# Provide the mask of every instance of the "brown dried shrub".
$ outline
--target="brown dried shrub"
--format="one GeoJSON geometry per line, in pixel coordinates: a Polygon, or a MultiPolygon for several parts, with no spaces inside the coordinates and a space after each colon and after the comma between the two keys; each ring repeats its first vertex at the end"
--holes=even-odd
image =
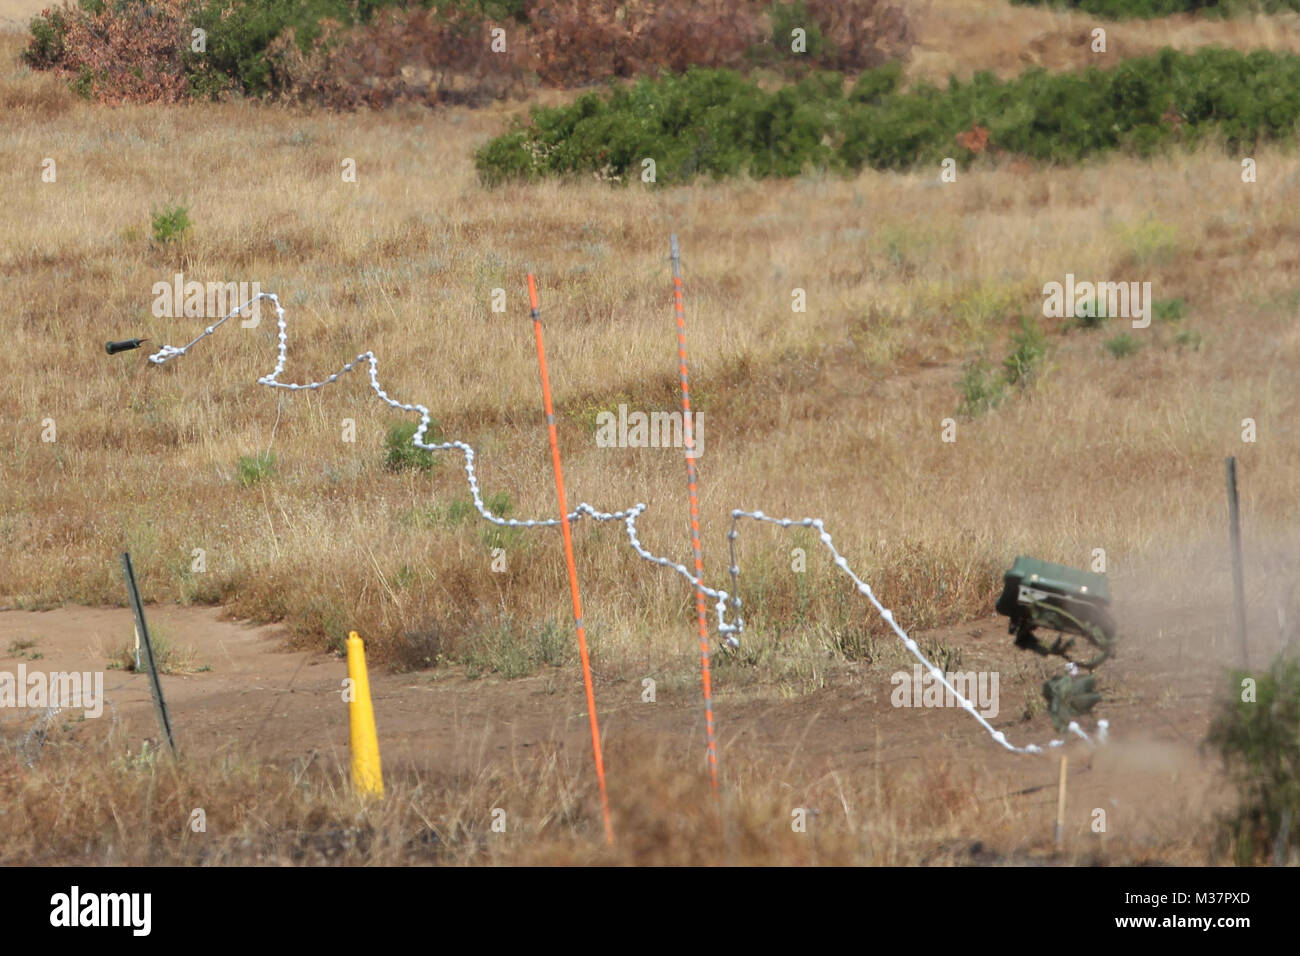
{"type": "Polygon", "coordinates": [[[821,56],[816,65],[821,68],[845,72],[873,69],[892,59],[906,57],[915,42],[915,34],[905,8],[888,0],[803,0],[804,7],[813,22],[828,42],[828,48],[821,56]]]}
{"type": "MultiPolygon", "coordinates": [[[[390,7],[379,10],[369,23],[354,26],[327,19],[307,52],[299,48],[293,28],[284,28],[265,51],[271,74],[266,87],[284,98],[342,109],[400,104],[478,103],[523,90],[533,75],[545,85],[570,87],[667,70],[679,73],[692,66],[739,69],[776,61],[793,70],[811,67],[849,71],[870,68],[907,53],[914,39],[905,11],[891,0],[789,0],[781,6],[798,14],[823,40],[809,57],[776,57],[771,0],[569,0],[530,0],[525,25],[510,17],[494,23],[474,4],[433,9],[390,7]],[[505,50],[493,49],[493,30],[504,30],[505,50]]],[[[108,3],[96,14],[68,3],[37,18],[25,57],[29,64],[72,80],[75,89],[102,102],[175,102],[192,93],[220,95],[238,86],[240,81],[187,52],[196,0],[108,3]]]]}
{"type": "Polygon", "coordinates": [[[432,105],[448,103],[475,103],[502,97],[523,85],[524,42],[518,26],[511,23],[491,24],[472,14],[452,9],[443,13],[415,8],[410,10],[386,9],[379,12],[371,23],[348,30],[334,21],[322,21],[322,33],[306,55],[300,51],[291,30],[278,37],[267,51],[273,66],[274,87],[286,91],[287,97],[336,109],[379,108],[402,103],[432,105]],[[504,29],[505,50],[493,51],[492,28],[504,29]]]}
{"type": "Polygon", "coordinates": [[[58,74],[73,81],[79,92],[111,106],[125,102],[175,102],[186,98],[190,85],[184,57],[189,39],[189,0],[157,0],[149,4],[132,4],[116,10],[111,4],[95,15],[66,3],[60,11],[64,25],[61,56],[49,65],[58,74]]]}
{"type": "Polygon", "coordinates": [[[531,28],[532,64],[543,84],[572,87],[615,77],[627,77],[661,68],[679,71],[693,65],[718,68],[743,66],[747,53],[768,36],[761,5],[749,0],[704,0],[686,5],[666,0],[596,0],[578,5],[569,0],[538,0],[527,9],[531,28]]]}

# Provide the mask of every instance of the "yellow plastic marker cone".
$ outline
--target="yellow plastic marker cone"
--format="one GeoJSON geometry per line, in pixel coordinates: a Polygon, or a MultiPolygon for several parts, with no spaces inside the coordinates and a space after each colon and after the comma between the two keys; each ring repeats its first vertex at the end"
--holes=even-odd
{"type": "Polygon", "coordinates": [[[347,640],[348,664],[348,676],[352,682],[353,696],[350,705],[350,724],[353,785],[360,793],[383,796],[382,776],[377,734],[365,660],[364,644],[354,630],[347,640]]]}

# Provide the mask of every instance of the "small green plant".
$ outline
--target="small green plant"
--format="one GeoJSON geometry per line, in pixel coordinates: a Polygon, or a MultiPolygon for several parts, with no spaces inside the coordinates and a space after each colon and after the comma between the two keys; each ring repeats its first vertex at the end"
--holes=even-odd
{"type": "MultiPolygon", "coordinates": [[[[411,469],[427,472],[432,471],[437,463],[432,453],[413,444],[413,440],[418,428],[418,422],[407,422],[396,423],[388,429],[384,444],[385,452],[383,466],[386,470],[395,472],[411,469]]],[[[423,444],[441,444],[444,440],[437,423],[431,421],[422,438],[423,444]]]]}
{"type": "MultiPolygon", "coordinates": [[[[159,674],[166,675],[190,674],[211,671],[210,665],[198,664],[196,651],[193,647],[176,645],[166,633],[155,627],[150,627],[149,632],[154,661],[159,674]]],[[[137,668],[137,657],[136,642],[133,636],[129,643],[125,644],[111,655],[107,665],[109,669],[147,673],[148,665],[143,647],[139,651],[139,668],[137,668]]]]}
{"type": "Polygon", "coordinates": [[[1157,321],[1166,322],[1176,322],[1181,320],[1184,316],[1185,299],[1181,298],[1176,299],[1160,300],[1154,301],[1151,306],[1152,314],[1157,321]]]}
{"type": "Polygon", "coordinates": [[[241,456],[238,462],[238,479],[243,486],[251,486],[270,476],[274,472],[276,459],[270,451],[256,455],[250,456],[241,456]]]}
{"type": "Polygon", "coordinates": [[[96,74],[89,66],[82,66],[78,72],[77,76],[69,81],[70,89],[79,97],[86,100],[92,100],[94,97],[96,74]]]}
{"type": "Polygon", "coordinates": [[[1203,338],[1200,333],[1192,329],[1185,328],[1180,330],[1175,337],[1175,344],[1180,348],[1187,348],[1195,351],[1199,351],[1203,344],[1203,338]]]}
{"type": "Polygon", "coordinates": [[[1138,225],[1121,229],[1122,240],[1129,248],[1131,258],[1137,265],[1165,264],[1171,261],[1178,247],[1178,233],[1174,227],[1154,220],[1148,220],[1138,225]]]}
{"type": "Polygon", "coordinates": [[[865,625],[857,621],[847,621],[829,628],[824,642],[830,652],[848,661],[870,664],[878,658],[878,648],[876,642],[865,625]]]}
{"type": "Polygon", "coordinates": [[[1015,309],[1017,291],[1009,286],[984,284],[963,291],[953,300],[948,308],[963,330],[967,338],[976,341],[983,340],[991,327],[1002,320],[1015,309]]]}
{"type": "Polygon", "coordinates": [[[945,675],[956,672],[961,666],[963,655],[962,649],[936,639],[931,639],[921,642],[920,651],[945,675]]]}
{"type": "Polygon", "coordinates": [[[9,656],[21,659],[38,660],[44,657],[43,653],[33,650],[37,642],[29,639],[14,639],[8,646],[8,652],[9,656]]]}
{"type": "Polygon", "coordinates": [[[1013,350],[1002,363],[1007,384],[1025,389],[1032,385],[1041,372],[1041,367],[1047,354],[1047,340],[1040,325],[1032,319],[1022,317],[1020,331],[1012,336],[1013,350]]]}
{"type": "Polygon", "coordinates": [[[770,20],[772,27],[772,41],[777,51],[783,56],[802,56],[814,61],[820,60],[827,51],[827,39],[811,15],[803,0],[794,0],[794,2],[778,2],[773,4],[769,11],[770,20]],[[791,49],[792,31],[797,28],[805,31],[805,50],[801,53],[793,53],[791,49]]]}
{"type": "MultiPolygon", "coordinates": [[[[518,541],[520,534],[520,528],[502,527],[493,525],[483,530],[482,539],[486,546],[493,549],[510,547],[518,541]]],[[[504,518],[509,517],[513,509],[513,504],[508,493],[503,491],[492,494],[486,497],[484,503],[487,510],[494,515],[504,518]]]]}
{"type": "Polygon", "coordinates": [[[1210,726],[1205,743],[1219,754],[1237,790],[1240,802],[1235,814],[1221,820],[1221,838],[1230,845],[1237,862],[1242,865],[1261,862],[1271,854],[1275,862],[1284,863],[1292,849],[1300,846],[1300,660],[1285,653],[1278,655],[1263,674],[1235,672],[1210,726]]]}
{"type": "Polygon", "coordinates": [[[995,408],[1005,399],[1005,382],[1001,377],[993,372],[985,360],[973,360],[965,364],[962,378],[957,385],[962,398],[958,413],[971,419],[995,408]]]}
{"type": "Polygon", "coordinates": [[[31,36],[27,47],[22,54],[23,62],[35,69],[49,69],[63,58],[65,50],[64,46],[68,27],[67,20],[59,7],[52,6],[32,19],[28,25],[31,36]]]}
{"type": "Polygon", "coordinates": [[[1106,298],[1094,295],[1091,299],[1077,304],[1073,325],[1083,329],[1092,329],[1101,328],[1110,317],[1108,310],[1108,302],[1106,298]]]}
{"type": "Polygon", "coordinates": [[[451,500],[445,511],[445,519],[449,524],[458,525],[478,512],[471,498],[459,498],[451,500]]]}
{"type": "Polygon", "coordinates": [[[113,768],[121,772],[151,771],[156,763],[161,749],[156,747],[151,749],[149,741],[145,740],[141,744],[140,752],[134,754],[129,748],[124,755],[115,759],[112,764],[113,768]]]}
{"type": "Polygon", "coordinates": [[[179,204],[166,207],[152,214],[152,234],[154,242],[163,245],[184,239],[192,227],[188,207],[179,204]]]}
{"type": "Polygon", "coordinates": [[[570,662],[572,655],[566,630],[551,621],[529,628],[517,626],[513,618],[507,615],[471,637],[466,647],[450,656],[465,665],[467,677],[473,680],[492,673],[506,679],[515,679],[528,676],[545,667],[560,667],[570,662]]]}
{"type": "Polygon", "coordinates": [[[1137,352],[1139,348],[1138,340],[1127,332],[1116,336],[1103,342],[1103,347],[1108,354],[1114,358],[1119,359],[1131,356],[1137,352]]]}

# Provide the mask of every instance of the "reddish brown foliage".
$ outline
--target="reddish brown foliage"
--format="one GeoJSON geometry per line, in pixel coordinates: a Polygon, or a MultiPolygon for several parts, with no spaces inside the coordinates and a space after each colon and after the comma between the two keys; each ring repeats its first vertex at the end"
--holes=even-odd
{"type": "MultiPolygon", "coordinates": [[[[913,35],[904,11],[889,0],[801,0],[810,23],[828,41],[818,56],[790,59],[773,47],[770,0],[532,0],[527,27],[511,21],[496,24],[454,6],[441,13],[419,8],[382,8],[368,24],[351,26],[323,20],[321,34],[305,54],[298,46],[292,28],[283,31],[265,52],[271,71],[270,88],[283,97],[342,109],[408,103],[480,102],[522,89],[532,74],[548,85],[568,87],[665,70],[680,72],[692,66],[738,68],[776,61],[792,68],[811,66],[848,71],[872,67],[909,51],[913,35]]],[[[188,62],[190,0],[157,0],[151,3],[109,4],[97,15],[67,4],[56,13],[63,40],[29,43],[28,62],[75,80],[82,91],[104,102],[172,102],[184,98],[195,80],[206,94],[237,85],[234,78],[204,73],[202,61],[188,62]],[[186,68],[200,72],[191,79],[186,68]]]]}
{"type": "Polygon", "coordinates": [[[523,84],[523,41],[518,29],[510,24],[495,25],[455,11],[440,15],[431,11],[384,9],[368,25],[350,30],[328,20],[309,54],[301,53],[290,30],[276,39],[267,54],[274,65],[275,87],[294,99],[320,103],[330,108],[383,107],[398,103],[421,103],[476,102],[501,97],[523,84]],[[504,29],[504,50],[493,50],[492,28],[504,29]]]}
{"type": "Polygon", "coordinates": [[[958,144],[972,153],[977,154],[982,153],[988,144],[989,130],[976,124],[971,130],[960,133],[955,137],[958,144]]]}
{"type": "Polygon", "coordinates": [[[745,54],[768,36],[762,8],[751,0],[701,0],[687,5],[671,0],[594,0],[578,5],[569,0],[539,0],[529,8],[533,65],[543,83],[560,86],[575,86],[612,77],[627,77],[661,68],[679,71],[693,65],[709,67],[735,67],[744,64],[745,54]]]}
{"type": "Polygon", "coordinates": [[[83,92],[104,103],[139,102],[176,102],[187,95],[190,84],[182,57],[189,41],[188,0],[157,0],[149,5],[132,5],[117,13],[109,7],[92,16],[67,4],[62,11],[66,25],[62,57],[51,66],[57,73],[80,82],[83,92]]]}
{"type": "Polygon", "coordinates": [[[805,8],[831,48],[817,65],[822,68],[847,72],[878,67],[888,60],[905,56],[915,42],[915,35],[905,10],[889,0],[805,0],[805,8]]]}

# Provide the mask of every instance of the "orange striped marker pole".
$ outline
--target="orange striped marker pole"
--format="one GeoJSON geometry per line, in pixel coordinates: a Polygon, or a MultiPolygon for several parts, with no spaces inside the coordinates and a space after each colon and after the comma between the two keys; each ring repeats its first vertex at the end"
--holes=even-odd
{"type": "Polygon", "coordinates": [[[564,547],[585,688],[596,772],[598,780],[606,838],[609,845],[614,843],[607,793],[594,692],[569,520],[551,392],[543,342],[539,305],[534,274],[528,273],[527,281],[542,387],[559,506],[564,547]]]}
{"type": "Polygon", "coordinates": [[[685,454],[688,483],[691,533],[696,581],[697,608],[706,727],[707,755],[712,785],[716,796],[718,791],[717,760],[711,690],[711,679],[706,599],[703,589],[703,567],[700,531],[697,473],[695,463],[694,425],[690,401],[688,376],[682,282],[680,277],[678,240],[675,233],[670,238],[683,417],[683,432],[686,448],[685,454]]]}

